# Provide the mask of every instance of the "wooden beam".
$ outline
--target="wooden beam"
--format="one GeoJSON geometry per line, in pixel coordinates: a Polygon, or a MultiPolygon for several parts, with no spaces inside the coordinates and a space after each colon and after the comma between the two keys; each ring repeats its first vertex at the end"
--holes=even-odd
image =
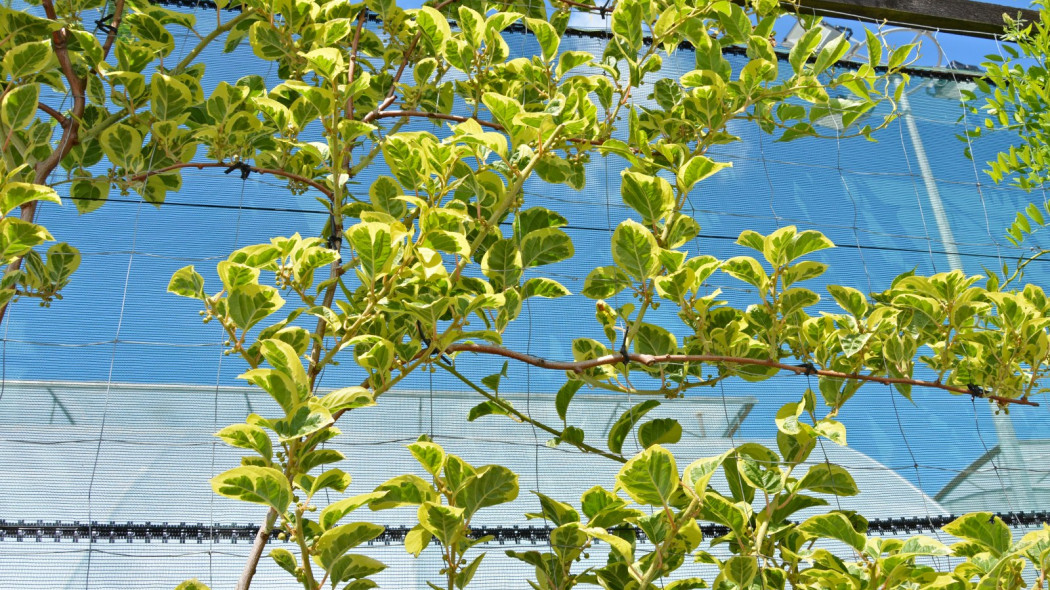
{"type": "Polygon", "coordinates": [[[1022,19],[1030,22],[1040,20],[1038,11],[970,0],[790,0],[781,3],[788,9],[796,8],[799,14],[814,14],[820,16],[846,18],[853,17],[866,20],[883,21],[908,27],[931,30],[939,30],[983,37],[994,37],[1002,34],[1004,26],[1003,15],[1007,14],[1014,18],[1020,14],[1022,19]]]}

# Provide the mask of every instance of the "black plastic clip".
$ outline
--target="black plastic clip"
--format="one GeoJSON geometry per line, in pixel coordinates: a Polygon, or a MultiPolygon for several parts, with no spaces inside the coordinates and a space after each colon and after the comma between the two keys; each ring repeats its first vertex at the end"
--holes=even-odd
{"type": "Polygon", "coordinates": [[[983,398],[987,393],[984,389],[977,385],[971,383],[967,385],[968,391],[972,398],[983,398]]]}
{"type": "Polygon", "coordinates": [[[806,376],[818,375],[818,368],[813,364],[808,362],[797,365],[795,365],[799,368],[803,369],[802,374],[806,376]]]}
{"type": "Polygon", "coordinates": [[[627,341],[628,331],[625,330],[624,336],[619,352],[621,356],[623,364],[626,366],[630,363],[630,357],[628,351],[627,345],[627,341]]]}
{"type": "Polygon", "coordinates": [[[117,33],[117,28],[108,23],[114,18],[115,14],[110,14],[99,19],[95,21],[97,31],[98,29],[108,34],[113,34],[117,33]]]}
{"type": "Polygon", "coordinates": [[[240,176],[242,180],[247,180],[252,170],[251,166],[243,161],[238,161],[225,170],[224,174],[229,174],[235,170],[240,170],[240,176]]]}

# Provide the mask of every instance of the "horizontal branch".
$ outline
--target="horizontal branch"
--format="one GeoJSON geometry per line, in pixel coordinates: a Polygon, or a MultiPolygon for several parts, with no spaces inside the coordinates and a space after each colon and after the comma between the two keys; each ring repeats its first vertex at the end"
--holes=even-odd
{"type": "MultiPolygon", "coordinates": [[[[221,162],[211,163],[204,163],[188,162],[175,164],[133,176],[128,179],[134,182],[142,181],[149,177],[186,168],[204,169],[209,168],[229,168],[235,164],[221,162]]],[[[330,198],[333,191],[313,180],[297,174],[277,169],[262,168],[254,166],[248,166],[253,173],[268,174],[285,178],[306,184],[318,190],[330,198]]]]}
{"type": "Polygon", "coordinates": [[[470,120],[474,120],[482,126],[501,131],[505,130],[502,125],[472,117],[467,117],[433,112],[417,111],[393,110],[386,110],[377,112],[372,119],[399,117],[418,117],[445,120],[462,123],[470,120]]]}
{"type": "MultiPolygon", "coordinates": [[[[655,355],[628,353],[627,359],[648,366],[671,363],[693,363],[728,364],[746,366],[764,366],[795,373],[817,375],[826,377],[879,383],[889,385],[898,384],[937,389],[961,394],[974,395],[969,389],[951,386],[932,381],[841,372],[794,365],[759,359],[714,355],[683,355],[679,354],[655,355]]],[[[571,371],[577,373],[601,366],[618,364],[624,362],[624,356],[617,354],[581,361],[554,361],[497,346],[468,343],[451,344],[442,350],[447,353],[464,352],[502,356],[544,369],[571,371]]],[[[1031,406],[1040,405],[1025,398],[1015,399],[985,393],[976,397],[992,400],[1004,404],[1015,404],[1031,406]]]]}

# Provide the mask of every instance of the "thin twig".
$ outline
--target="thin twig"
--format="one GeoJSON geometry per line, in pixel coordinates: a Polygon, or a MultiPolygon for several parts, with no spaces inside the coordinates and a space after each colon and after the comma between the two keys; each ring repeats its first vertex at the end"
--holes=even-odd
{"type": "MultiPolygon", "coordinates": [[[[519,411],[509,404],[481,388],[457,371],[454,367],[438,360],[436,365],[457,378],[472,389],[516,417],[545,431],[557,437],[561,437],[563,433],[519,411]]],[[[582,442],[567,442],[585,452],[596,454],[623,463],[627,460],[622,456],[596,448],[582,442]]]]}
{"type": "MultiPolygon", "coordinates": [[[[223,162],[209,163],[188,162],[175,164],[133,176],[128,179],[133,182],[139,182],[151,176],[162,174],[180,169],[189,168],[203,169],[208,168],[229,168],[232,164],[223,162]]],[[[332,194],[331,190],[315,181],[297,174],[278,169],[262,168],[254,166],[248,166],[253,172],[278,176],[306,184],[318,190],[330,198],[332,194]]]]}
{"type": "MultiPolygon", "coordinates": [[[[353,82],[358,56],[358,51],[360,38],[363,28],[367,11],[362,7],[355,31],[350,54],[349,61],[347,82],[348,88],[353,82]]],[[[353,95],[347,98],[346,110],[348,119],[353,119],[354,103],[353,95]]]]}
{"type": "MultiPolygon", "coordinates": [[[[873,382],[889,385],[898,384],[937,389],[957,393],[973,395],[968,388],[951,386],[936,382],[923,380],[841,372],[793,365],[768,360],[716,355],[685,355],[677,354],[655,355],[628,353],[629,360],[648,366],[670,363],[699,363],[770,367],[803,375],[808,374],[834,378],[873,382]]],[[[468,343],[448,345],[441,350],[446,353],[467,352],[495,355],[513,359],[539,368],[568,371],[579,373],[592,368],[623,363],[623,356],[619,353],[582,361],[554,361],[497,346],[468,343]]],[[[1031,406],[1040,406],[1036,402],[1023,398],[1016,399],[983,393],[980,397],[1006,404],[1015,404],[1031,406]]]]}
{"type": "Polygon", "coordinates": [[[445,120],[462,123],[472,119],[482,126],[501,131],[506,130],[503,126],[497,123],[483,120],[477,118],[432,112],[418,111],[394,110],[386,110],[376,113],[373,119],[397,117],[418,117],[445,120]]]}

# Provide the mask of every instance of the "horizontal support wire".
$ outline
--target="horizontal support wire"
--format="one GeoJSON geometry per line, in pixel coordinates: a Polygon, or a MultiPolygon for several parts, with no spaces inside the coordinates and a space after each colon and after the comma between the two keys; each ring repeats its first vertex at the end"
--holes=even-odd
{"type": "MultiPolygon", "coordinates": [[[[251,543],[258,529],[258,525],[163,523],[137,522],[118,523],[114,522],[70,523],[38,521],[34,523],[0,520],[0,542],[19,542],[152,543],[203,543],[208,542],[251,543]]],[[[928,532],[946,526],[958,517],[953,514],[935,516],[916,516],[879,518],[868,521],[868,534],[885,535],[928,532]]],[[[509,544],[549,544],[553,526],[471,526],[471,533],[474,538],[493,537],[488,543],[509,544]]],[[[1005,522],[1014,527],[1034,527],[1050,522],[1050,511],[1014,512],[994,513],[1005,522]]],[[[401,544],[412,526],[388,526],[381,535],[367,544],[401,544]]],[[[705,537],[719,537],[729,533],[729,528],[718,524],[704,523],[699,526],[705,537]]],[[[635,528],[639,540],[645,540],[645,534],[635,528]]],[[[272,531],[272,539],[276,541],[279,530],[272,531]]]]}

